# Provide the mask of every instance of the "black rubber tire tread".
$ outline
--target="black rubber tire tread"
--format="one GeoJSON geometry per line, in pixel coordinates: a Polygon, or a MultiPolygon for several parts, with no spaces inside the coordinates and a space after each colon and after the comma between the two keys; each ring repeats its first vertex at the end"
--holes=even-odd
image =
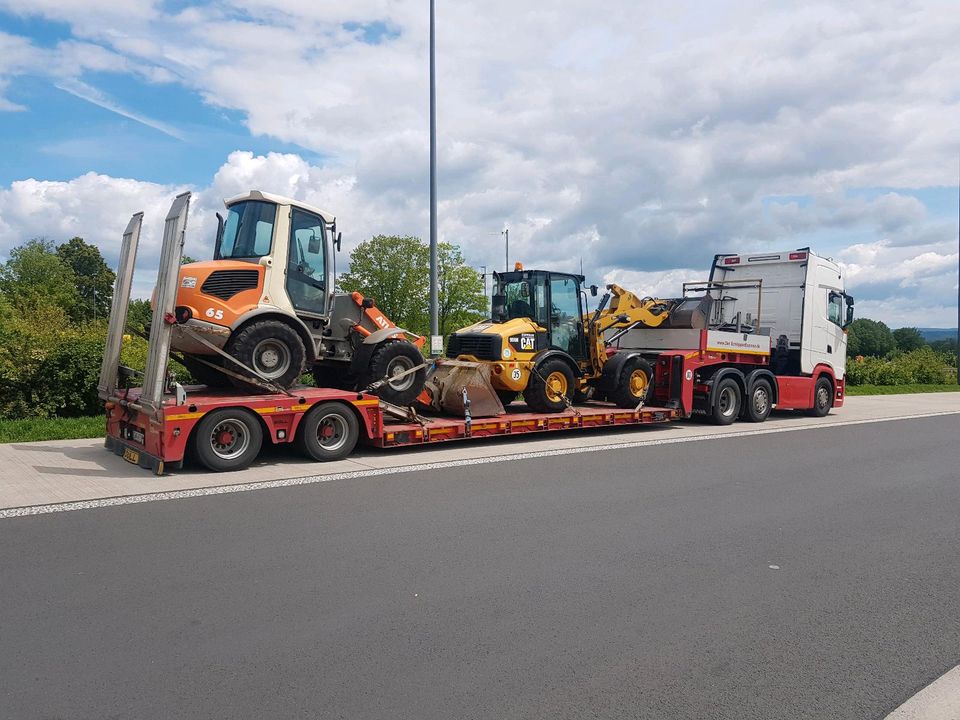
{"type": "Polygon", "coordinates": [[[357,379],[350,373],[348,364],[329,361],[314,364],[311,371],[316,387],[322,387],[346,390],[357,390],[357,379]]]}
{"type": "Polygon", "coordinates": [[[333,461],[345,458],[353,451],[359,439],[359,421],[354,411],[342,402],[322,402],[310,409],[300,423],[295,438],[295,444],[298,450],[308,458],[318,461],[333,461]],[[317,436],[317,428],[321,419],[333,413],[344,419],[347,430],[347,438],[343,446],[335,450],[329,450],[321,445],[317,436]]]}
{"type": "MultiPolygon", "coordinates": [[[[405,340],[388,340],[377,347],[371,356],[368,375],[358,389],[386,377],[390,363],[399,356],[405,356],[413,362],[414,366],[422,364],[425,360],[421,352],[411,343],[405,340]]],[[[397,391],[386,382],[374,393],[387,402],[398,406],[405,407],[412,405],[423,390],[426,379],[426,368],[421,368],[414,373],[414,381],[407,389],[397,391]]]]}
{"type": "Polygon", "coordinates": [[[833,406],[833,386],[830,380],[825,375],[818,378],[815,386],[813,407],[808,410],[807,414],[814,417],[824,417],[829,413],[833,406]],[[825,387],[830,401],[824,406],[820,406],[817,401],[818,396],[822,387],[825,387]]]}
{"type": "Polygon", "coordinates": [[[537,367],[537,372],[532,373],[527,389],[523,393],[524,400],[529,408],[535,412],[549,413],[562,412],[566,407],[565,403],[561,400],[554,401],[547,397],[545,379],[555,372],[562,372],[566,377],[568,390],[568,394],[572,394],[575,383],[575,377],[569,365],[561,359],[556,357],[547,359],[537,367]]]}
{"type": "Polygon", "coordinates": [[[616,385],[608,394],[608,398],[618,407],[628,409],[636,408],[642,399],[645,403],[650,396],[652,390],[654,373],[651,365],[641,358],[630,358],[624,365],[617,380],[616,385]],[[629,377],[637,369],[644,371],[648,380],[647,387],[643,398],[634,395],[629,386],[629,377]]]}
{"type": "MultiPolygon", "coordinates": [[[[256,369],[253,359],[253,352],[258,343],[266,339],[277,339],[286,344],[290,352],[290,366],[284,374],[269,381],[283,388],[288,388],[295,384],[304,372],[306,361],[306,351],[300,335],[291,327],[283,322],[275,320],[265,320],[250,323],[231,336],[225,348],[226,352],[251,368],[256,369]]],[[[231,379],[237,387],[246,388],[250,385],[237,379],[231,379]]],[[[240,374],[246,374],[245,369],[235,365],[231,370],[240,374]]]]}
{"type": "Polygon", "coordinates": [[[254,413],[242,408],[223,408],[207,413],[197,424],[192,433],[191,442],[193,454],[200,463],[211,471],[220,472],[241,470],[250,466],[258,455],[262,445],[263,431],[260,421],[254,413]],[[220,423],[228,419],[240,420],[246,426],[250,435],[249,445],[242,455],[232,459],[224,459],[215,454],[209,444],[208,440],[214,428],[220,423]]]}
{"type": "Polygon", "coordinates": [[[714,386],[712,394],[711,421],[717,425],[730,425],[738,418],[740,409],[742,402],[742,396],[739,384],[732,378],[728,377],[722,379],[714,386]],[[723,389],[731,386],[736,398],[736,406],[729,415],[723,415],[719,401],[723,389]]]}
{"type": "MultiPolygon", "coordinates": [[[[182,364],[190,374],[192,378],[201,384],[213,388],[228,387],[231,383],[230,378],[222,372],[208,366],[189,356],[184,356],[182,364]]],[[[223,365],[218,359],[212,356],[206,356],[201,359],[217,365],[223,365]]]]}
{"type": "Polygon", "coordinates": [[[497,397],[505,408],[517,399],[518,395],[517,391],[503,390],[496,390],[497,397]]]}
{"type": "Polygon", "coordinates": [[[758,378],[753,384],[749,396],[741,404],[740,419],[755,423],[764,422],[769,416],[772,409],[773,399],[772,387],[769,381],[763,378],[758,378]],[[767,397],[766,411],[758,413],[755,408],[754,397],[758,390],[765,390],[767,397]]]}

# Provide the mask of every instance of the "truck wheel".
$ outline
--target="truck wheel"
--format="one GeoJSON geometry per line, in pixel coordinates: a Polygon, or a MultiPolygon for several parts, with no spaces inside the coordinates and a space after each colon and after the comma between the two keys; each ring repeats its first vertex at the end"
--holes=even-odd
{"type": "Polygon", "coordinates": [[[514,391],[504,390],[496,390],[496,393],[499,400],[504,407],[505,408],[513,402],[517,397],[518,393],[514,391]]]}
{"type": "MultiPolygon", "coordinates": [[[[292,386],[304,371],[306,358],[306,352],[299,334],[287,324],[274,320],[266,320],[249,324],[233,335],[228,342],[225,351],[247,366],[256,371],[266,379],[284,388],[292,386]]],[[[235,384],[240,387],[247,387],[242,381],[236,379],[235,384]]],[[[234,366],[233,371],[243,374],[245,370],[234,366]]]]}
{"type": "Polygon", "coordinates": [[[833,405],[833,385],[827,377],[821,376],[816,382],[814,396],[814,406],[808,410],[808,414],[815,417],[823,417],[828,414],[833,405]]]}
{"type": "Polygon", "coordinates": [[[740,388],[736,381],[731,378],[724,378],[713,388],[713,403],[711,417],[714,423],[718,425],[728,425],[734,422],[737,418],[740,410],[741,398],[740,388]]]}
{"type": "Polygon", "coordinates": [[[770,383],[764,379],[757,379],[753,385],[748,398],[744,405],[741,412],[742,418],[751,422],[757,423],[765,421],[769,415],[772,409],[772,389],[770,383]]]}
{"type": "Polygon", "coordinates": [[[317,405],[310,410],[300,423],[295,440],[298,449],[310,458],[319,461],[330,461],[342,459],[350,454],[356,445],[359,437],[359,422],[353,411],[340,402],[325,402],[317,405]]]}
{"type": "Polygon", "coordinates": [[[642,402],[646,401],[652,385],[653,370],[646,361],[636,358],[626,362],[621,372],[615,387],[607,396],[620,408],[635,408],[642,402]]]}
{"type": "Polygon", "coordinates": [[[207,413],[197,424],[191,439],[197,459],[209,470],[218,472],[244,469],[252,463],[259,453],[262,443],[262,429],[259,421],[253,413],[239,408],[224,408],[207,413]]]}
{"type": "MultiPolygon", "coordinates": [[[[404,340],[392,340],[384,343],[375,350],[371,358],[369,368],[369,380],[363,385],[400,374],[424,363],[424,357],[414,345],[404,340]]],[[[415,372],[407,374],[394,381],[387,382],[377,390],[376,394],[386,402],[403,407],[410,406],[423,390],[426,377],[426,368],[421,368],[415,372]]]]}
{"type": "Polygon", "coordinates": [[[527,389],[523,393],[525,401],[529,408],[537,412],[551,413],[563,411],[566,407],[564,397],[570,398],[575,386],[575,380],[573,372],[566,362],[558,358],[550,358],[543,362],[531,376],[527,389]]]}

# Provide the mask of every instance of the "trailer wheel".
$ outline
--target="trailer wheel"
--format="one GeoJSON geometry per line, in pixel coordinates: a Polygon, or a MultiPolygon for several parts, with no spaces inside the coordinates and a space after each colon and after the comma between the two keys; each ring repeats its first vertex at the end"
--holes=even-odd
{"type": "Polygon", "coordinates": [[[724,378],[713,389],[713,398],[711,417],[714,423],[718,425],[728,425],[734,422],[738,417],[741,403],[741,395],[739,386],[736,381],[731,378],[724,378]]]}
{"type": "Polygon", "coordinates": [[[621,372],[616,385],[607,395],[618,407],[632,409],[646,401],[652,385],[653,371],[649,363],[639,358],[635,358],[626,362],[621,372]]]}
{"type": "MultiPolygon", "coordinates": [[[[374,352],[369,363],[369,378],[363,385],[386,378],[391,378],[424,363],[424,357],[412,343],[404,340],[392,340],[381,344],[374,352]]],[[[421,368],[415,372],[404,375],[396,380],[386,383],[374,392],[386,402],[403,407],[410,406],[423,390],[426,378],[426,368],[421,368]]]]}
{"type": "Polygon", "coordinates": [[[317,405],[310,410],[300,423],[295,440],[298,449],[311,459],[319,461],[332,461],[341,459],[349,455],[357,444],[359,437],[359,423],[355,414],[344,404],[337,402],[325,402],[317,405]]]}
{"type": "Polygon", "coordinates": [[[563,411],[566,407],[564,397],[569,398],[575,386],[575,380],[573,372],[567,363],[561,359],[555,357],[546,359],[531,376],[527,389],[523,393],[524,399],[529,408],[536,412],[551,413],[563,411]]]}
{"type": "Polygon", "coordinates": [[[772,409],[772,389],[770,383],[764,379],[757,379],[753,386],[741,412],[743,419],[756,423],[765,421],[769,415],[772,409]]]}
{"type": "MultiPolygon", "coordinates": [[[[287,324],[274,320],[264,320],[247,325],[232,335],[225,348],[226,352],[270,381],[286,389],[294,384],[304,371],[306,359],[306,351],[302,340],[297,332],[287,324]]],[[[244,388],[249,386],[240,380],[234,380],[236,386],[244,388]]],[[[243,368],[233,367],[234,372],[244,373],[243,368]]]]}
{"type": "Polygon", "coordinates": [[[816,382],[814,396],[814,406],[808,410],[808,414],[815,417],[823,417],[828,414],[833,405],[833,386],[829,379],[822,375],[816,382]]]}
{"type": "Polygon", "coordinates": [[[262,430],[259,420],[248,410],[237,408],[226,408],[213,411],[205,415],[198,423],[193,432],[192,441],[197,459],[208,469],[215,472],[238,470],[248,467],[258,455],[262,444],[262,430]]]}

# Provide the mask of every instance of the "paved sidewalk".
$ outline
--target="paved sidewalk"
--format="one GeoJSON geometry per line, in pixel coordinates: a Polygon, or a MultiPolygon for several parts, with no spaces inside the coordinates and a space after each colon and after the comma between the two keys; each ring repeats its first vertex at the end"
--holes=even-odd
{"type": "Polygon", "coordinates": [[[194,466],[159,478],[106,451],[100,439],[12,444],[0,444],[0,509],[21,507],[322,475],[338,475],[346,472],[405,467],[409,465],[481,458],[504,459],[523,453],[557,451],[635,442],[647,444],[699,438],[707,439],[746,432],[787,430],[940,413],[960,413],[960,392],[847,398],[845,405],[826,418],[814,418],[792,413],[776,413],[762,425],[739,423],[722,428],[699,422],[675,422],[668,425],[631,428],[616,432],[579,430],[520,438],[468,441],[412,449],[388,450],[360,447],[349,460],[327,463],[304,461],[290,447],[266,448],[252,468],[239,472],[213,474],[194,466]]]}

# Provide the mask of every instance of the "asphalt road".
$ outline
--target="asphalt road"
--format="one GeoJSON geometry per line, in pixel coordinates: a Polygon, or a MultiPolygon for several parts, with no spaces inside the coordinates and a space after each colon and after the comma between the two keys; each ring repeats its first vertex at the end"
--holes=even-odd
{"type": "Polygon", "coordinates": [[[487,464],[269,490],[1,520],[0,532],[0,718],[294,718],[879,718],[960,661],[960,563],[956,557],[960,502],[960,415],[487,464]]]}

